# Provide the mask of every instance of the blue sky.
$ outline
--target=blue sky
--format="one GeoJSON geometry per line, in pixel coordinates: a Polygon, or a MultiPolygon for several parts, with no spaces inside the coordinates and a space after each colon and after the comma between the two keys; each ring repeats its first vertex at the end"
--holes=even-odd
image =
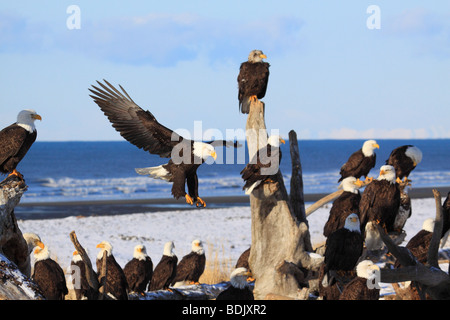
{"type": "Polygon", "coordinates": [[[33,107],[44,119],[37,123],[39,141],[90,140],[118,140],[122,139],[89,96],[88,88],[97,80],[106,79],[115,85],[121,84],[141,107],[151,111],[161,123],[173,129],[182,129],[193,132],[196,121],[202,121],[202,130],[213,128],[223,132],[245,128],[246,116],[238,113],[237,80],[239,66],[253,49],[262,49],[272,67],[265,99],[267,128],[279,130],[284,136],[293,128],[300,139],[437,138],[450,138],[450,89],[450,2],[446,1],[262,1],[75,1],[27,1],[3,2],[0,7],[0,111],[0,127],[4,127],[15,121],[18,110],[33,107]],[[72,14],[66,12],[69,5],[77,5],[80,10],[80,29],[69,29],[66,23],[72,14]],[[380,29],[368,29],[367,21],[380,21],[380,29]],[[366,11],[371,4],[379,7],[379,15],[366,11]]]}

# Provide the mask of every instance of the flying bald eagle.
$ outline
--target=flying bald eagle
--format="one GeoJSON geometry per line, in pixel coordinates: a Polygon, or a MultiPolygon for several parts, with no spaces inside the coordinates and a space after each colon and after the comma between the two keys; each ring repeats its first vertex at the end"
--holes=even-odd
{"type": "Polygon", "coordinates": [[[262,183],[278,172],[280,162],[282,155],[280,148],[280,142],[284,144],[285,142],[279,135],[273,135],[268,138],[267,145],[259,150],[258,150],[256,154],[241,172],[242,179],[245,181],[243,188],[246,194],[249,194],[262,183]]]}
{"type": "Polygon", "coordinates": [[[174,243],[172,241],[165,243],[164,248],[163,255],[161,259],[155,268],[153,274],[149,287],[149,291],[164,290],[168,289],[176,274],[178,258],[173,251],[174,247],[174,243]]]}
{"type": "Polygon", "coordinates": [[[41,116],[37,114],[35,110],[21,110],[17,117],[17,122],[8,126],[0,131],[0,173],[5,174],[15,175],[21,178],[23,178],[21,174],[16,169],[17,166],[24,157],[36,139],[37,135],[37,131],[34,124],[35,120],[42,120],[41,116]]]}
{"type": "Polygon", "coordinates": [[[333,275],[329,273],[332,271],[336,272],[343,271],[353,271],[363,251],[363,240],[360,229],[360,222],[357,214],[353,213],[347,216],[344,227],[337,230],[330,234],[326,241],[325,253],[324,256],[324,268],[323,272],[324,276],[322,283],[325,286],[330,286],[333,282],[333,275]]]}
{"type": "Polygon", "coordinates": [[[145,245],[136,245],[133,254],[133,258],[124,266],[123,270],[127,280],[130,290],[140,294],[143,294],[146,290],[148,285],[151,280],[153,273],[153,264],[151,258],[147,255],[145,245]]]}
{"type": "Polygon", "coordinates": [[[411,145],[405,145],[394,149],[391,153],[389,157],[386,161],[386,164],[394,167],[396,172],[397,182],[400,183],[403,181],[406,182],[409,175],[422,160],[423,155],[421,151],[418,147],[411,145]]]}
{"type": "Polygon", "coordinates": [[[395,168],[389,165],[383,165],[380,169],[379,177],[367,185],[361,197],[359,209],[360,209],[361,230],[365,230],[367,222],[374,222],[378,223],[386,229],[386,232],[390,232],[395,231],[393,227],[397,215],[399,211],[400,203],[401,202],[399,185],[396,182],[395,168]]]}
{"type": "Polygon", "coordinates": [[[245,268],[241,267],[236,269],[231,273],[230,278],[230,286],[219,294],[215,300],[254,300],[254,296],[252,290],[247,282],[247,278],[251,276],[251,273],[245,268]]]}
{"type": "Polygon", "coordinates": [[[374,149],[379,149],[379,146],[375,140],[366,140],[363,145],[362,148],[356,151],[348,158],[347,162],[343,164],[340,170],[340,174],[341,176],[338,182],[342,181],[345,177],[353,176],[359,180],[361,176],[367,177],[371,169],[375,167],[376,161],[376,154],[374,153],[374,149]]]}
{"type": "MultiPolygon", "coordinates": [[[[95,290],[90,286],[86,276],[86,265],[78,251],[74,251],[70,267],[72,271],[72,281],[74,288],[75,296],[77,300],[97,300],[98,296],[98,291],[95,290]]],[[[95,272],[94,274],[96,277],[97,275],[95,272]]]]}
{"type": "Polygon", "coordinates": [[[339,300],[379,300],[380,294],[380,289],[378,285],[372,281],[372,277],[376,277],[376,273],[380,272],[380,268],[370,260],[362,260],[356,267],[356,271],[357,275],[355,278],[345,285],[339,298],[339,300]],[[368,281],[374,285],[371,288],[368,284],[368,281]]]}
{"type": "Polygon", "coordinates": [[[348,177],[343,179],[340,186],[342,186],[344,192],[337,198],[333,202],[329,215],[328,219],[324,226],[323,233],[324,236],[327,237],[333,232],[343,227],[348,215],[352,213],[359,213],[359,204],[361,197],[359,190],[361,186],[361,181],[357,181],[356,177],[348,177]]]}
{"type": "Polygon", "coordinates": [[[96,263],[97,271],[99,279],[98,280],[101,285],[103,279],[102,278],[101,271],[103,263],[103,254],[106,250],[106,280],[104,286],[104,292],[109,296],[116,300],[128,300],[128,286],[126,278],[122,268],[116,261],[112,253],[112,246],[108,241],[104,241],[99,243],[96,247],[101,249],[97,256],[96,263]]]}
{"type": "Polygon", "coordinates": [[[176,275],[171,284],[173,285],[177,284],[178,285],[186,283],[193,284],[198,284],[200,276],[204,273],[206,258],[202,242],[199,240],[193,240],[191,246],[191,252],[183,257],[180,261],[177,266],[176,275]]]}
{"type": "Polygon", "coordinates": [[[159,123],[150,111],[145,111],[138,106],[121,86],[122,93],[105,80],[106,85],[98,82],[100,88],[92,86],[94,90],[88,89],[95,95],[90,95],[108,118],[114,128],[129,142],[147,152],[166,158],[171,158],[168,163],[160,166],[136,169],[137,174],[148,175],[153,178],[160,179],[173,183],[172,190],[173,197],[177,199],[184,197],[187,203],[192,205],[195,201],[197,206],[206,206],[205,202],[198,196],[198,184],[197,169],[209,157],[217,158],[214,146],[230,146],[239,147],[237,143],[225,141],[198,142],[183,138],[168,128],[159,123]],[[188,193],[185,192],[185,183],[188,187],[188,193]]]}
{"type": "Polygon", "coordinates": [[[267,58],[261,50],[252,50],[248,57],[248,61],[242,63],[240,67],[240,71],[237,79],[238,83],[238,98],[240,111],[244,114],[248,114],[249,112],[251,101],[255,101],[264,97],[266,92],[269,76],[269,70],[270,64],[262,60],[267,58]]]}
{"type": "Polygon", "coordinates": [[[50,258],[48,247],[38,240],[34,253],[35,263],[32,278],[42,291],[44,297],[48,300],[64,300],[66,295],[68,294],[68,290],[64,273],[59,264],[50,258]]]}

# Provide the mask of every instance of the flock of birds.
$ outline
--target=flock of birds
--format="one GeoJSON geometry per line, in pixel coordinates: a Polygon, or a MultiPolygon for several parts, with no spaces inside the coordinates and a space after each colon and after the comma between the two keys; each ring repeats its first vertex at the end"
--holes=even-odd
{"type": "MultiPolygon", "coordinates": [[[[113,247],[109,242],[103,241],[96,246],[99,250],[96,259],[97,272],[93,273],[102,288],[102,292],[93,288],[89,283],[86,265],[78,251],[74,251],[69,269],[65,273],[57,262],[51,258],[48,246],[43,243],[38,235],[33,233],[23,234],[28,246],[29,254],[33,253],[34,259],[33,271],[29,275],[38,286],[43,297],[48,300],[64,300],[70,292],[68,288],[73,287],[74,295],[76,300],[97,300],[102,295],[107,295],[106,299],[119,300],[129,300],[129,294],[135,293],[142,296],[147,292],[162,290],[172,291],[183,285],[199,284],[199,280],[205,269],[206,259],[202,241],[196,240],[192,241],[190,253],[182,257],[180,261],[173,251],[175,247],[173,241],[165,243],[162,257],[155,267],[152,260],[147,254],[145,245],[140,244],[135,246],[132,259],[127,262],[123,268],[117,263],[113,254],[113,247]],[[102,267],[106,265],[106,278],[102,272],[102,267]],[[65,274],[71,274],[66,280],[65,274]],[[69,280],[71,285],[67,286],[69,280]]],[[[216,300],[253,300],[253,294],[250,285],[251,273],[248,269],[248,254],[244,260],[239,259],[230,277],[230,286],[223,291],[217,296],[216,300]]]]}
{"type": "MultiPolygon", "coordinates": [[[[356,271],[357,277],[362,278],[372,274],[376,265],[366,260],[359,262],[365,245],[368,250],[378,250],[382,244],[376,229],[378,224],[388,232],[400,232],[411,213],[411,207],[405,187],[410,183],[408,176],[422,160],[422,151],[413,145],[401,146],[392,151],[385,164],[380,169],[378,178],[367,177],[376,164],[375,149],[380,147],[375,140],[367,140],[361,148],[352,154],[341,168],[339,182],[344,191],[333,203],[328,220],[324,226],[324,235],[327,239],[321,285],[324,290],[336,286],[342,286],[337,279],[342,278],[342,273],[356,271]],[[364,192],[360,193],[359,189],[364,186],[364,192]]],[[[187,204],[206,207],[205,201],[199,196],[197,170],[209,157],[217,158],[215,147],[239,147],[238,142],[224,141],[192,141],[181,136],[158,122],[154,115],[138,106],[120,85],[121,92],[105,80],[90,89],[92,98],[123,138],[144,151],[169,159],[168,163],[159,166],[136,169],[136,173],[172,182],[172,194],[175,199],[184,198],[187,204]]],[[[153,270],[151,261],[142,246],[136,248],[133,260],[122,270],[113,257],[111,244],[104,242],[98,246],[101,250],[97,259],[97,267],[101,266],[103,250],[107,253],[107,268],[106,291],[116,299],[125,299],[127,289],[141,293],[147,290],[167,289],[178,280],[197,281],[204,268],[205,259],[201,242],[195,244],[199,251],[194,251],[178,263],[172,251],[173,243],[167,243],[161,261],[153,270]],[[194,274],[179,279],[179,274],[185,274],[184,269],[195,270],[194,274]],[[184,267],[185,262],[190,261],[189,268],[184,267]],[[161,277],[163,270],[166,278],[161,277]]],[[[0,131],[0,172],[23,178],[16,168],[36,139],[37,133],[34,122],[43,119],[33,110],[23,110],[18,114],[17,122],[0,131]]],[[[239,111],[246,114],[250,111],[251,103],[265,96],[269,74],[269,63],[262,61],[267,57],[259,50],[252,50],[247,61],[241,64],[238,80],[239,111]]],[[[266,146],[262,148],[240,173],[244,181],[243,189],[249,194],[277,173],[281,158],[280,143],[285,143],[280,136],[270,136],[266,146]],[[263,156],[273,160],[264,162],[263,156]],[[270,167],[273,171],[265,171],[270,167]]],[[[61,268],[49,258],[48,249],[39,239],[33,242],[36,261],[33,278],[38,279],[40,273],[53,273],[51,286],[47,279],[40,282],[41,287],[52,286],[51,292],[45,295],[50,299],[64,297],[67,288],[56,279],[61,279],[61,268]]],[[[247,283],[241,280],[247,278],[248,268],[238,268],[231,276],[232,288],[246,291],[243,297],[251,298],[247,283]]],[[[78,254],[74,253],[73,265],[81,262],[78,254]]],[[[367,293],[365,298],[376,298],[376,294],[367,293]]],[[[450,223],[445,223],[445,232],[449,229],[450,223]]],[[[351,292],[367,292],[360,288],[351,292]]],[[[338,292],[345,292],[345,288],[339,287],[338,292]]],[[[333,295],[325,294],[325,298],[331,299],[333,295]]],[[[83,292],[83,296],[89,296],[89,292],[83,292]]],[[[445,204],[448,208],[448,196],[445,204]]]]}

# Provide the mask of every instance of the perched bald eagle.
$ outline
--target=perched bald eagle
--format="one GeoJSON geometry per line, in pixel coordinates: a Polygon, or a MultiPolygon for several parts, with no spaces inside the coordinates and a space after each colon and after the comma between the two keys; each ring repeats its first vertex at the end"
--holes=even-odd
{"type": "Polygon", "coordinates": [[[423,155],[421,151],[418,147],[411,145],[405,145],[394,149],[391,153],[389,157],[386,161],[386,165],[392,165],[395,169],[398,184],[403,181],[401,180],[406,181],[409,175],[422,160],[423,155]]]}
{"type": "Polygon", "coordinates": [[[31,277],[31,254],[33,253],[33,249],[37,246],[40,241],[41,243],[41,239],[38,234],[32,233],[23,233],[23,237],[25,240],[27,244],[28,250],[28,255],[27,259],[30,263],[26,264],[25,270],[21,270],[26,276],[31,277]]]}
{"type": "Polygon", "coordinates": [[[285,142],[279,135],[273,135],[268,138],[266,146],[257,151],[256,155],[255,155],[241,172],[242,179],[245,181],[243,188],[246,194],[249,194],[262,183],[278,172],[280,162],[282,155],[280,148],[280,142],[284,144],[285,142]]]}
{"type": "Polygon", "coordinates": [[[354,213],[359,214],[359,204],[361,197],[359,190],[361,186],[361,182],[354,177],[348,177],[344,179],[340,182],[344,192],[337,198],[333,202],[329,215],[328,219],[324,226],[323,234],[326,238],[333,232],[343,227],[347,218],[349,214],[354,213]]]}
{"type": "Polygon", "coordinates": [[[401,200],[400,197],[400,191],[398,183],[396,181],[395,168],[389,165],[383,165],[380,169],[380,173],[378,178],[367,185],[361,197],[360,206],[360,210],[361,230],[365,230],[366,224],[369,222],[377,222],[386,229],[386,232],[390,232],[394,231],[394,223],[399,210],[401,200]]]}
{"type": "Polygon", "coordinates": [[[38,240],[34,253],[35,263],[32,278],[42,291],[44,297],[48,300],[64,300],[66,295],[68,294],[68,290],[64,273],[59,264],[50,258],[48,247],[38,240]]]}
{"type": "Polygon", "coordinates": [[[370,260],[362,260],[356,267],[356,271],[357,275],[355,278],[345,285],[339,298],[339,300],[379,300],[380,294],[380,289],[378,285],[373,281],[376,281],[376,273],[380,271],[380,268],[370,260]],[[368,282],[372,284],[373,286],[368,285],[368,282]]]}
{"type": "Polygon", "coordinates": [[[173,197],[177,199],[184,197],[187,203],[192,205],[195,201],[197,206],[206,206],[205,202],[198,196],[198,184],[197,169],[209,157],[217,158],[214,146],[228,146],[240,147],[237,143],[225,141],[198,142],[183,138],[168,128],[159,123],[150,111],[144,111],[135,103],[121,86],[122,93],[105,80],[106,85],[98,82],[101,88],[92,85],[94,90],[88,89],[95,95],[90,95],[108,118],[114,128],[128,141],[139,148],[164,158],[171,158],[168,163],[160,166],[136,169],[137,174],[148,175],[153,178],[160,179],[173,183],[172,190],[173,197]],[[188,187],[188,193],[185,192],[185,183],[188,187]]]}
{"type": "Polygon", "coordinates": [[[23,178],[21,174],[16,169],[17,166],[24,157],[36,139],[37,135],[37,131],[34,124],[35,120],[42,120],[41,116],[37,114],[35,110],[21,110],[17,117],[17,122],[8,126],[0,131],[0,173],[5,174],[12,174],[23,178]]]}
{"type": "Polygon", "coordinates": [[[191,246],[191,252],[183,257],[180,261],[177,266],[176,275],[171,284],[173,285],[177,284],[178,285],[186,283],[193,284],[198,284],[200,276],[204,273],[206,258],[202,242],[199,240],[193,240],[191,246]]]}
{"type": "Polygon", "coordinates": [[[342,181],[345,177],[353,176],[359,180],[362,176],[367,177],[371,169],[375,167],[376,161],[376,154],[374,153],[374,149],[379,149],[379,146],[375,140],[366,140],[363,145],[362,148],[356,151],[348,158],[347,162],[343,164],[340,170],[340,174],[341,176],[338,182],[342,181]]]}
{"type": "MultiPolygon", "coordinates": [[[[86,276],[86,265],[78,251],[74,251],[70,267],[72,271],[72,282],[74,286],[74,290],[75,294],[77,300],[98,300],[98,291],[95,290],[90,286],[86,276]]],[[[97,275],[94,271],[94,275],[97,276],[97,275]]]]}
{"type": "Polygon", "coordinates": [[[249,248],[244,251],[239,257],[236,263],[235,268],[242,268],[240,267],[246,268],[250,273],[251,271],[249,265],[249,259],[251,248],[250,246],[249,248]]]}
{"type": "Polygon", "coordinates": [[[163,255],[161,259],[155,268],[153,274],[149,287],[149,291],[163,290],[167,290],[169,287],[176,274],[178,258],[173,251],[174,247],[174,243],[172,241],[165,243],[164,248],[163,255]]]}
{"type": "Polygon", "coordinates": [[[363,251],[363,240],[360,229],[360,222],[357,214],[353,213],[347,216],[344,227],[337,230],[330,234],[326,241],[326,245],[324,257],[324,271],[323,269],[324,277],[322,283],[325,286],[329,285],[333,283],[333,277],[330,273],[330,271],[338,272],[341,271],[353,271],[363,251]]]}
{"type": "Polygon", "coordinates": [[[249,114],[250,105],[252,100],[262,99],[265,95],[269,77],[269,70],[270,64],[262,60],[267,58],[265,54],[260,50],[252,50],[248,57],[248,61],[242,63],[240,67],[240,71],[237,79],[238,83],[238,98],[240,111],[245,114],[249,114]]]}
{"type": "Polygon", "coordinates": [[[128,300],[128,286],[126,278],[122,268],[116,261],[112,253],[112,247],[110,243],[106,241],[104,241],[99,244],[96,247],[101,249],[97,256],[96,263],[97,271],[99,279],[98,280],[101,285],[103,279],[102,278],[101,271],[103,263],[103,254],[106,250],[106,266],[107,270],[106,277],[104,292],[109,296],[116,300],[128,300]]]}
{"type": "Polygon", "coordinates": [[[215,300],[254,300],[253,292],[248,283],[246,279],[252,275],[246,268],[241,267],[236,269],[231,273],[230,278],[230,286],[219,294],[215,300]]]}
{"type": "Polygon", "coordinates": [[[128,262],[123,269],[128,283],[129,289],[137,293],[142,294],[146,291],[148,285],[151,280],[153,273],[153,264],[151,258],[147,255],[146,251],[146,247],[143,245],[136,245],[134,249],[133,255],[133,259],[128,262]]]}

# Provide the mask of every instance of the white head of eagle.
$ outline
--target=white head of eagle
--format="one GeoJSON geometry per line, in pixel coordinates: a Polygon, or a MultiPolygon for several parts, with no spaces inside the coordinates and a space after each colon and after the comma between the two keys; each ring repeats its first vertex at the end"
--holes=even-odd
{"type": "Polygon", "coordinates": [[[267,56],[260,50],[253,50],[249,53],[248,60],[249,62],[253,63],[257,63],[262,61],[262,60],[267,58],[267,56]]]}
{"type": "Polygon", "coordinates": [[[368,157],[373,155],[374,153],[374,149],[379,149],[379,146],[375,140],[368,140],[366,141],[365,141],[362,147],[362,151],[364,155],[364,156],[368,157]]]}
{"type": "Polygon", "coordinates": [[[204,250],[202,241],[197,239],[193,241],[192,240],[191,249],[192,251],[200,255],[204,254],[204,250]]]}
{"type": "Polygon", "coordinates": [[[49,259],[50,255],[49,252],[48,247],[41,242],[42,241],[37,241],[34,251],[35,262],[44,260],[49,259]]]}
{"type": "Polygon", "coordinates": [[[230,278],[230,282],[233,287],[241,289],[245,288],[248,284],[247,279],[251,274],[247,269],[243,267],[238,267],[240,268],[237,268],[231,273],[230,278]]]}
{"type": "Polygon", "coordinates": [[[395,169],[393,166],[389,165],[383,165],[382,167],[381,165],[379,177],[378,176],[377,180],[386,180],[390,182],[391,184],[395,183],[396,179],[396,176],[395,169]]]}
{"type": "Polygon", "coordinates": [[[360,221],[358,216],[356,213],[352,213],[348,215],[345,221],[344,228],[350,231],[360,233],[360,221]]]}
{"type": "Polygon", "coordinates": [[[35,110],[29,109],[24,110],[20,111],[17,117],[17,125],[18,125],[26,130],[31,133],[35,131],[36,131],[35,125],[34,124],[35,120],[42,120],[41,116],[37,114],[35,110]]]}
{"type": "Polygon", "coordinates": [[[143,245],[137,245],[134,247],[133,258],[134,258],[138,260],[143,260],[145,261],[147,256],[146,247],[143,245]]]}
{"type": "Polygon", "coordinates": [[[96,246],[96,247],[101,249],[97,256],[97,260],[98,258],[99,260],[103,258],[103,252],[105,251],[107,252],[107,256],[110,256],[112,253],[112,246],[109,242],[105,241],[103,241],[96,246]]]}

